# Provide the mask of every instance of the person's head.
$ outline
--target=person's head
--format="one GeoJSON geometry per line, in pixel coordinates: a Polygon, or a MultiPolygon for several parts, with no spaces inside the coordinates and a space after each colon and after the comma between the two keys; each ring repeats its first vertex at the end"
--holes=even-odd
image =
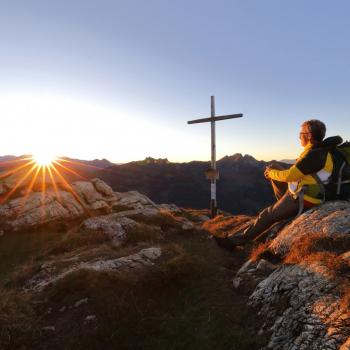
{"type": "Polygon", "coordinates": [[[325,136],[326,132],[326,127],[324,123],[318,120],[314,119],[306,121],[301,125],[301,130],[299,136],[301,144],[304,147],[309,144],[316,144],[322,142],[325,136]]]}

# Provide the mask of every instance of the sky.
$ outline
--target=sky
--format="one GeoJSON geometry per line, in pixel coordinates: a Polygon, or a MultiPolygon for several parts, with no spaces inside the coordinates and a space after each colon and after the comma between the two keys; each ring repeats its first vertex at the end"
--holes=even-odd
{"type": "Polygon", "coordinates": [[[0,155],[17,155],[43,152],[83,159],[105,158],[118,163],[144,159],[148,156],[179,162],[210,159],[210,123],[187,125],[188,120],[210,116],[210,95],[216,98],[216,115],[242,113],[244,118],[221,121],[216,124],[217,144],[217,158],[238,153],[249,154],[260,160],[296,158],[301,151],[298,138],[299,126],[304,120],[316,118],[326,122],[328,136],[339,134],[345,139],[350,138],[350,24],[350,2],[346,0],[329,1],[319,0],[244,0],[239,1],[175,0],[68,0],[0,0],[0,114],[1,122],[0,155]]]}

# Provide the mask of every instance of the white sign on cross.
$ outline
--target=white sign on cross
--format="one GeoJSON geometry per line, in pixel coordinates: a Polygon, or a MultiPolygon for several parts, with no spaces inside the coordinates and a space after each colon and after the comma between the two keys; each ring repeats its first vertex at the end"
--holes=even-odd
{"type": "Polygon", "coordinates": [[[215,116],[215,97],[211,95],[211,117],[207,118],[198,119],[189,121],[186,123],[191,124],[209,122],[211,123],[211,168],[206,173],[207,177],[211,180],[211,199],[210,203],[211,213],[211,217],[214,218],[217,214],[216,186],[216,181],[220,175],[216,169],[216,143],[215,126],[215,122],[228,119],[239,118],[243,117],[243,114],[236,114],[219,116],[215,116]]]}

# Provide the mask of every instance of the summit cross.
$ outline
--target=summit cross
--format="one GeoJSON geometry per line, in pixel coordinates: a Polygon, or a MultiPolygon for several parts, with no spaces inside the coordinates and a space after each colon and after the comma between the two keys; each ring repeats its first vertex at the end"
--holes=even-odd
{"type": "Polygon", "coordinates": [[[207,178],[211,181],[211,202],[210,200],[211,217],[214,218],[217,214],[216,184],[216,182],[219,177],[219,173],[216,168],[216,143],[215,126],[215,122],[218,121],[229,119],[239,118],[243,117],[243,114],[233,114],[229,115],[215,116],[215,97],[211,95],[211,117],[193,120],[187,122],[188,124],[192,124],[210,122],[211,124],[211,167],[206,173],[207,178]]]}

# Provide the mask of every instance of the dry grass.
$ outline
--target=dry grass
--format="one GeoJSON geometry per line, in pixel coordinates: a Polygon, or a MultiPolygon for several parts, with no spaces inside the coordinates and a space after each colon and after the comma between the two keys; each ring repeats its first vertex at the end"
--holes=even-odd
{"type": "Polygon", "coordinates": [[[36,260],[36,259],[32,257],[25,263],[21,265],[11,274],[11,277],[8,282],[4,285],[8,288],[21,288],[24,284],[27,281],[37,273],[40,271],[40,265],[36,260]]]}
{"type": "Polygon", "coordinates": [[[203,215],[209,218],[210,218],[210,211],[206,209],[197,209],[187,208],[183,208],[180,214],[174,214],[183,216],[192,221],[198,223],[202,222],[203,215]]]}
{"type": "Polygon", "coordinates": [[[305,266],[310,266],[316,263],[327,268],[330,276],[335,277],[342,277],[350,268],[349,263],[340,257],[341,254],[350,250],[350,236],[341,234],[336,234],[330,235],[322,233],[315,234],[301,237],[301,239],[294,243],[289,252],[284,259],[284,263],[291,264],[297,264],[305,266]]]}
{"type": "MultiPolygon", "coordinates": [[[[4,324],[12,329],[12,338],[18,329],[16,318],[24,313],[23,333],[18,336],[24,348],[29,349],[109,349],[197,349],[258,349],[265,343],[266,339],[256,336],[255,331],[259,322],[255,314],[247,309],[241,295],[235,295],[231,285],[232,272],[225,267],[235,264],[238,269],[243,260],[232,262],[236,258],[221,250],[203,235],[191,231],[183,235],[169,235],[170,239],[162,240],[162,255],[154,267],[141,270],[110,272],[101,272],[81,270],[68,275],[36,296],[43,302],[27,312],[20,312],[21,301],[14,301],[17,305],[12,307],[15,318],[7,318],[4,324]],[[26,326],[28,319],[35,330],[52,324],[56,329],[52,334],[36,333],[34,342],[32,335],[33,331],[26,326]],[[97,320],[89,325],[83,323],[87,315],[95,315],[97,320]],[[89,302],[78,308],[74,307],[75,302],[87,297],[89,302]],[[66,311],[60,312],[61,307],[66,307],[66,311]]],[[[14,343],[4,343],[4,339],[0,339],[5,345],[0,349],[15,349],[14,343]]],[[[146,241],[151,238],[147,236],[137,236],[137,240],[146,241]]],[[[117,250],[127,249],[133,245],[127,245],[117,250]]],[[[1,336],[8,337],[3,332],[1,336]]]]}
{"type": "Polygon", "coordinates": [[[263,258],[268,254],[272,254],[268,247],[270,242],[265,242],[259,244],[252,249],[249,257],[251,260],[255,262],[263,258]]]}
{"type": "Polygon", "coordinates": [[[92,248],[90,247],[96,246],[109,241],[108,236],[104,233],[100,231],[79,231],[75,229],[62,236],[62,239],[44,253],[44,255],[57,255],[66,253],[71,252],[79,248],[83,247],[87,247],[92,248]]]}
{"type": "Polygon", "coordinates": [[[248,216],[244,215],[240,215],[231,217],[227,217],[223,215],[220,215],[215,218],[211,220],[204,222],[202,226],[204,230],[208,231],[211,234],[215,236],[225,237],[234,233],[243,231],[248,225],[252,218],[248,216]]]}
{"type": "Polygon", "coordinates": [[[295,263],[299,263],[306,259],[312,254],[317,253],[323,252],[332,253],[336,255],[339,255],[350,250],[350,235],[336,234],[331,235],[322,233],[317,233],[319,234],[306,235],[302,237],[294,243],[285,259],[285,262],[295,263]]]}
{"type": "Polygon", "coordinates": [[[163,232],[159,227],[146,224],[142,223],[143,224],[138,224],[127,232],[127,244],[137,244],[143,242],[147,242],[152,245],[156,244],[163,240],[164,238],[163,232]]]}
{"type": "Polygon", "coordinates": [[[342,296],[339,304],[340,310],[344,310],[347,314],[348,313],[350,312],[350,285],[349,287],[348,283],[344,283],[342,291],[342,296]]]}
{"type": "Polygon", "coordinates": [[[34,312],[31,305],[31,301],[29,296],[24,294],[4,289],[0,289],[0,349],[20,349],[24,340],[33,339],[35,332],[36,332],[32,322],[33,322],[34,312]]]}
{"type": "MultiPolygon", "coordinates": [[[[242,264],[243,256],[233,256],[219,248],[204,234],[195,230],[183,231],[181,219],[168,213],[152,217],[139,216],[135,218],[140,224],[128,232],[129,241],[121,247],[114,248],[104,242],[109,239],[104,234],[80,232],[76,229],[62,236],[59,242],[54,242],[44,249],[45,254],[38,250],[39,258],[30,259],[26,265],[20,267],[16,275],[16,287],[24,284],[37,270],[49,254],[52,261],[57,260],[57,266],[61,258],[71,257],[79,253],[79,260],[90,254],[89,260],[110,254],[114,256],[132,254],[141,247],[156,245],[162,248],[162,256],[153,267],[125,271],[103,272],[80,270],[66,276],[53,285],[28,298],[35,297],[40,303],[32,306],[21,294],[8,294],[6,311],[0,300],[0,349],[15,349],[21,346],[25,349],[114,349],[185,349],[220,350],[233,349],[248,350],[261,348],[267,339],[255,335],[262,321],[247,307],[243,296],[232,290],[232,275],[242,264]],[[50,334],[36,331],[46,326],[55,326],[55,331],[50,334]],[[87,325],[84,321],[87,315],[95,315],[97,321],[87,325]],[[87,297],[89,302],[76,309],[74,303],[87,297]],[[65,312],[60,311],[65,306],[65,312]]],[[[0,290],[0,299],[6,300],[0,290]]]]}
{"type": "Polygon", "coordinates": [[[132,219],[140,223],[146,224],[152,226],[156,226],[160,227],[162,231],[166,231],[173,228],[179,228],[181,223],[179,221],[176,217],[169,212],[160,212],[159,214],[155,215],[134,214],[129,216],[132,219]]]}
{"type": "MultiPolygon", "coordinates": [[[[177,242],[166,242],[162,245],[163,255],[152,269],[111,272],[101,272],[81,270],[68,275],[52,287],[46,288],[40,298],[47,301],[36,308],[36,312],[45,316],[40,320],[31,319],[37,328],[49,325],[55,325],[55,331],[50,337],[38,336],[36,342],[35,349],[103,349],[197,349],[257,349],[267,340],[263,338],[246,336],[257,322],[260,322],[233,293],[231,285],[231,273],[220,267],[227,263],[227,256],[209,240],[198,238],[194,232],[186,237],[182,236],[177,237],[177,242]],[[83,324],[86,315],[95,315],[98,321],[89,326],[83,324]],[[71,307],[77,301],[88,297],[88,303],[78,308],[71,307]],[[63,312],[58,311],[64,306],[68,309],[63,312]],[[48,314],[47,309],[53,310],[48,314]]],[[[30,338],[23,342],[27,348],[32,346],[30,338]]]]}

